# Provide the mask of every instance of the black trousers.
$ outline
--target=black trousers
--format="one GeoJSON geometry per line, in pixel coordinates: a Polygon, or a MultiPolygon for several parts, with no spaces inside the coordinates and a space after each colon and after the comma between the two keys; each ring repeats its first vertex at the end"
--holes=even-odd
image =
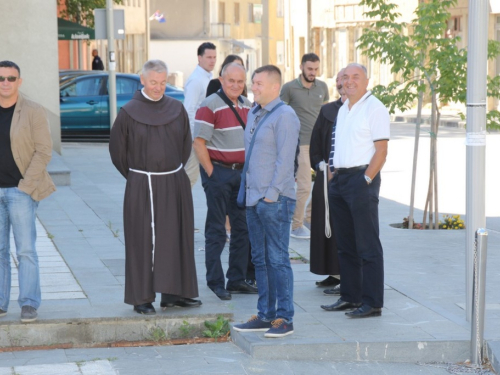
{"type": "Polygon", "coordinates": [[[212,289],[225,286],[225,281],[220,257],[226,243],[226,235],[225,222],[228,214],[231,227],[231,235],[229,247],[229,266],[226,274],[228,286],[242,283],[246,278],[247,267],[249,259],[249,240],[246,219],[246,210],[238,208],[236,202],[241,179],[241,170],[234,170],[214,164],[214,169],[212,174],[209,178],[204,169],[200,166],[200,171],[207,202],[207,214],[205,228],[205,257],[207,285],[212,289]]]}
{"type": "Polygon", "coordinates": [[[348,302],[363,303],[376,308],[383,307],[384,285],[384,274],[383,251],[379,236],[379,220],[378,213],[379,195],[381,179],[378,173],[369,186],[364,177],[365,170],[359,170],[351,173],[336,174],[329,184],[330,213],[337,242],[340,265],[341,285],[341,298],[348,302]]]}

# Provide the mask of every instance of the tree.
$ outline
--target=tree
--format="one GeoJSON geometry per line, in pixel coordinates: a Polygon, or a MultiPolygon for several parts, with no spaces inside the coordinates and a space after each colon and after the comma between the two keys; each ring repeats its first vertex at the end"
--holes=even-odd
{"type": "MultiPolygon", "coordinates": [[[[62,17],[70,21],[80,24],[85,24],[90,27],[94,27],[94,15],[93,13],[94,9],[106,8],[106,0],[57,0],[59,5],[65,5],[67,8],[60,12],[62,17]]],[[[112,0],[116,4],[123,4],[123,0],[112,0]]]]}
{"type": "MultiPolygon", "coordinates": [[[[410,205],[409,228],[413,228],[414,196],[420,132],[421,114],[424,93],[428,93],[431,99],[430,168],[428,191],[424,210],[423,227],[425,228],[428,212],[429,228],[439,229],[437,154],[437,140],[440,115],[438,99],[443,103],[454,101],[466,103],[467,50],[458,48],[459,37],[445,37],[450,16],[448,9],[458,2],[454,0],[432,0],[420,1],[414,13],[415,17],[409,24],[397,21],[401,14],[397,12],[397,5],[385,0],[362,0],[359,5],[366,5],[369,10],[364,14],[374,20],[362,33],[359,47],[368,58],[391,65],[391,72],[397,75],[398,79],[386,86],[380,85],[373,88],[373,93],[394,113],[396,109],[403,111],[408,110],[418,98],[410,205]]],[[[500,77],[488,78],[488,96],[500,97],[500,77]]],[[[490,111],[487,115],[489,128],[500,128],[500,111],[490,111]]],[[[496,57],[500,52],[500,43],[489,41],[489,58],[496,57]]]]}

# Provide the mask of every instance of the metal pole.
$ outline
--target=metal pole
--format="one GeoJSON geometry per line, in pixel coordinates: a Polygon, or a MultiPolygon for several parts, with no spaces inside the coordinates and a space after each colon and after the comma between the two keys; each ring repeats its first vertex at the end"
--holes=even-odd
{"type": "Polygon", "coordinates": [[[474,255],[473,282],[473,289],[471,333],[471,360],[473,364],[480,366],[483,364],[484,334],[485,304],[486,274],[487,246],[488,233],[485,229],[481,228],[476,231],[476,247],[474,255]]]}
{"type": "Polygon", "coordinates": [[[109,107],[110,127],[112,127],[117,113],[116,84],[116,73],[115,50],[114,30],[113,15],[113,0],[106,0],[107,31],[108,41],[108,70],[109,72],[108,85],[109,107]]]}
{"type": "Polygon", "coordinates": [[[487,57],[488,27],[488,0],[469,0],[469,24],[467,70],[467,114],[466,119],[467,123],[466,144],[466,318],[470,323],[471,317],[473,254],[476,228],[485,228],[485,157],[486,135],[486,107],[487,57]]]}
{"type": "Polygon", "coordinates": [[[83,70],[83,55],[82,40],[78,40],[78,68],[79,70],[83,70]]]}

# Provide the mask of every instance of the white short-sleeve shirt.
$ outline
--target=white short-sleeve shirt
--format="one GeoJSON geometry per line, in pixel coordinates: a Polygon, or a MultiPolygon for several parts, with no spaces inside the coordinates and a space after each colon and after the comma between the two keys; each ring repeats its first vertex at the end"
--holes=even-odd
{"type": "Polygon", "coordinates": [[[333,161],[334,168],[349,168],[369,164],[375,152],[374,142],[382,140],[389,140],[390,136],[390,117],[387,108],[375,97],[368,91],[349,111],[349,100],[346,100],[338,113],[335,136],[335,149],[333,161]]]}

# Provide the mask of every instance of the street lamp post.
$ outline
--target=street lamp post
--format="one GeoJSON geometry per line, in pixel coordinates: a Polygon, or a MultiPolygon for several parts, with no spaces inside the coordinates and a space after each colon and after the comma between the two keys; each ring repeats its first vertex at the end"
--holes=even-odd
{"type": "Polygon", "coordinates": [[[106,17],[108,45],[108,69],[109,73],[108,80],[109,109],[110,127],[112,127],[117,114],[116,84],[116,72],[115,51],[115,47],[113,13],[113,0],[106,0],[106,17]]]}
{"type": "Polygon", "coordinates": [[[466,318],[470,323],[472,314],[473,282],[473,258],[476,229],[485,227],[485,159],[486,137],[486,100],[488,25],[488,0],[469,0],[469,24],[467,70],[467,110],[466,121],[467,125],[466,134],[466,318]]]}

